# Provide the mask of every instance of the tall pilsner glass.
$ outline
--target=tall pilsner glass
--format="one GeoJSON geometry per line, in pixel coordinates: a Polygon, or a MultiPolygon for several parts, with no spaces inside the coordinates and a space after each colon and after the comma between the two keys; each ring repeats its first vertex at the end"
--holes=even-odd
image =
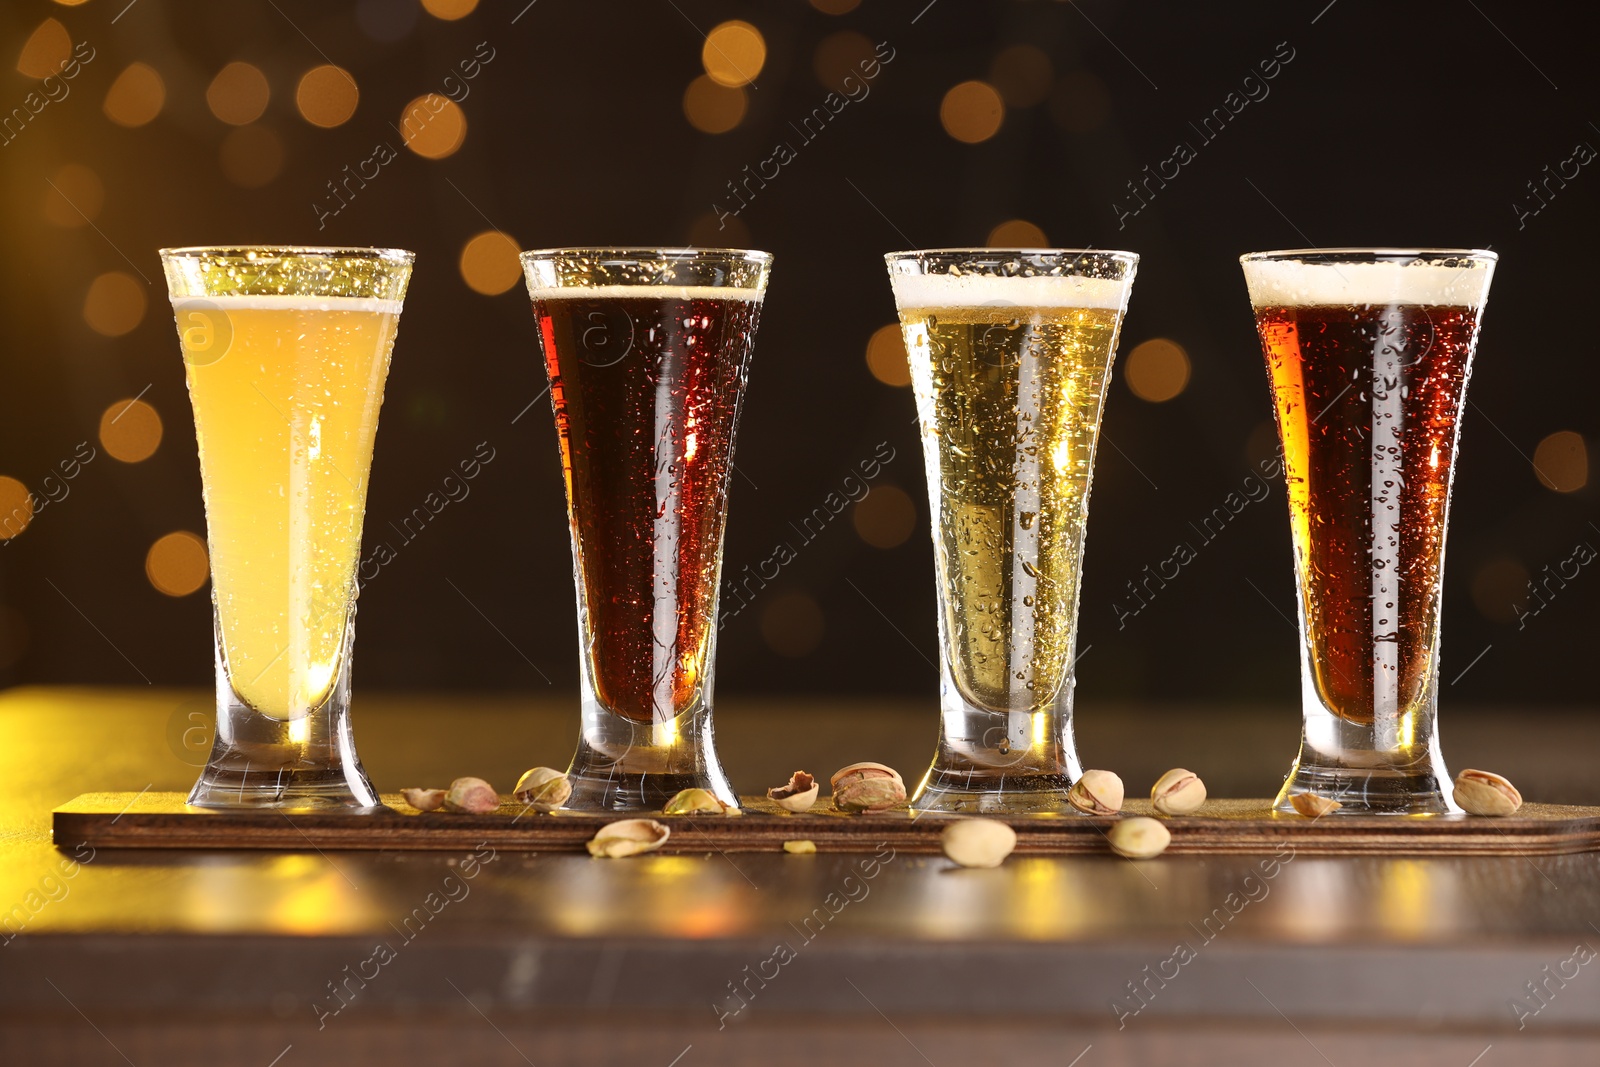
{"type": "Polygon", "coordinates": [[[912,805],[923,810],[963,812],[1068,811],[1064,795],[1080,771],[1071,725],[1077,612],[1090,483],[1106,385],[1138,257],[1124,252],[1049,250],[956,249],[893,253],[886,257],[909,358],[922,432],[936,555],[941,651],[941,732],[932,765],[912,795],[912,805]]]}
{"type": "Polygon", "coordinates": [[[577,810],[657,810],[682,788],[703,787],[730,804],[736,800],[714,753],[711,718],[718,596],[734,439],[771,256],[754,250],[558,249],[523,253],[522,260],[547,370],[566,482],[579,617],[581,736],[569,773],[573,791],[566,807],[577,810]]]}
{"type": "Polygon", "coordinates": [[[353,748],[349,704],[357,564],[378,413],[413,255],[397,250],[246,247],[167,249],[161,253],[178,326],[198,437],[213,586],[218,733],[208,762],[188,801],[203,807],[375,807],[380,804],[353,748]]]}
{"type": "Polygon", "coordinates": [[[1276,801],[1278,810],[1290,810],[1290,796],[1305,791],[1341,801],[1338,813],[1443,813],[1457,810],[1440,787],[1447,780],[1436,731],[1440,596],[1449,502],[1461,411],[1496,256],[1491,251],[1344,249],[1253,253],[1241,259],[1268,368],[1284,456],[1299,593],[1303,726],[1301,752],[1276,801]]]}

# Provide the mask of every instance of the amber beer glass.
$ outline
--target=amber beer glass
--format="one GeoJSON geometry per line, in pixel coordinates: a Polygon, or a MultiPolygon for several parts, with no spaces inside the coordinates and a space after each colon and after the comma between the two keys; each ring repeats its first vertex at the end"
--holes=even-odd
{"type": "Polygon", "coordinates": [[[704,787],[729,804],[736,800],[714,753],[711,716],[718,594],[734,438],[771,256],[754,250],[558,249],[525,253],[522,259],[548,375],[566,482],[579,615],[581,736],[569,773],[574,790],[566,806],[578,810],[656,810],[682,788],[704,787]]]}
{"type": "Polygon", "coordinates": [[[955,249],[893,253],[886,258],[909,358],[922,435],[933,528],[940,616],[941,728],[933,763],[910,799],[919,810],[951,812],[1067,812],[1066,792],[1080,772],[1071,723],[1077,612],[1090,485],[1103,404],[1118,333],[1138,261],[1131,253],[1051,250],[955,249]]]}
{"type": "Polygon", "coordinates": [[[1307,792],[1341,801],[1340,813],[1440,814],[1456,810],[1441,787],[1447,780],[1436,729],[1440,597],[1451,483],[1466,388],[1496,255],[1487,251],[1345,249],[1254,253],[1241,258],[1270,378],[1284,458],[1299,594],[1303,721],[1301,752],[1275,803],[1288,811],[1292,794],[1307,792]]]}

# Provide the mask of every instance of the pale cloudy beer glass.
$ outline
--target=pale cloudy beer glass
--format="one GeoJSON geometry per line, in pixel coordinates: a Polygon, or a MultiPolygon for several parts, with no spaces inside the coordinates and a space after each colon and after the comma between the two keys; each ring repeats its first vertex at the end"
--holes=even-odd
{"type": "Polygon", "coordinates": [[[958,249],[902,252],[886,256],[909,359],[922,434],[935,546],[940,631],[941,729],[933,763],[911,797],[918,809],[953,812],[1067,811],[1066,792],[1081,772],[1072,732],[1073,667],[1082,558],[1092,471],[1105,391],[1138,256],[1125,252],[1041,250],[958,249]]]}
{"type": "Polygon", "coordinates": [[[378,415],[413,255],[396,250],[277,247],[163,249],[161,254],[177,322],[197,431],[206,512],[215,620],[217,731],[209,761],[188,800],[203,807],[376,807],[380,804],[355,752],[349,714],[351,655],[357,590],[356,571],[378,415]]]}
{"type": "Polygon", "coordinates": [[[1456,810],[1442,788],[1448,781],[1436,730],[1441,592],[1448,514],[1460,419],[1496,254],[1473,250],[1336,249],[1254,253],[1241,259],[1270,378],[1283,452],[1299,595],[1303,730],[1300,754],[1276,799],[1277,810],[1292,810],[1291,795],[1308,792],[1340,801],[1337,813],[1437,814],[1456,810]]]}

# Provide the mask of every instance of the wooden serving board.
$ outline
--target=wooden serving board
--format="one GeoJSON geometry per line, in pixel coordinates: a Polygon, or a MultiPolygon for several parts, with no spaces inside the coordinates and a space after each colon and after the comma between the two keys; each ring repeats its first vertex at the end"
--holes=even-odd
{"type": "MultiPolygon", "coordinates": [[[[96,848],[339,850],[464,850],[485,842],[498,849],[533,852],[581,852],[599,827],[626,815],[537,814],[514,802],[484,815],[415,812],[396,795],[383,796],[390,809],[368,814],[265,810],[215,811],[186,807],[184,793],[86,793],[53,811],[53,841],[65,848],[85,842],[96,848]]],[[[1600,808],[1529,804],[1507,818],[1360,816],[1330,816],[1314,819],[1272,813],[1267,800],[1211,799],[1196,814],[1165,820],[1173,834],[1169,854],[1252,854],[1292,848],[1297,855],[1426,855],[1529,856],[1600,851],[1600,808]]],[[[953,817],[900,811],[851,816],[833,811],[823,799],[810,813],[790,814],[764,798],[747,798],[742,816],[654,816],[673,830],[661,851],[680,853],[780,851],[785,840],[814,841],[818,852],[874,852],[886,844],[903,853],[939,853],[941,831],[953,817]]],[[[1018,855],[1083,855],[1109,852],[1104,835],[1116,818],[1069,814],[1001,816],[1018,834],[1018,855]]],[[[1130,801],[1124,814],[1150,814],[1148,801],[1130,801]]]]}

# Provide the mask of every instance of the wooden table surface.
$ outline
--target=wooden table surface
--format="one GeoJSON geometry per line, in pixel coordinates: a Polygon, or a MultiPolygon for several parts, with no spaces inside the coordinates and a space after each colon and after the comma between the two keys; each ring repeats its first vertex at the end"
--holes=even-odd
{"type": "MultiPolygon", "coordinates": [[[[49,810],[86,790],[184,790],[197,773],[182,732],[209,713],[203,693],[153,690],[22,689],[0,694],[5,803],[0,810],[0,1063],[115,1064],[648,1064],[1082,1064],[1412,1063],[1486,1067],[1600,1062],[1600,855],[1503,858],[1168,857],[1136,863],[1112,857],[1015,858],[996,871],[963,871],[928,856],[667,855],[606,862],[568,854],[78,852],[50,844],[49,810]]],[[[357,743],[381,791],[476,773],[507,789],[522,768],[565,761],[577,726],[574,700],[367,694],[356,699],[357,743]]],[[[1297,731],[1294,709],[1122,708],[1079,709],[1084,758],[1123,773],[1133,793],[1172,764],[1200,771],[1218,795],[1269,795],[1286,769],[1297,731]]],[[[917,703],[728,700],[718,707],[719,746],[739,790],[757,793],[799,765],[822,774],[862,758],[919,771],[933,741],[933,707],[917,703]]],[[[1587,770],[1600,741],[1594,717],[1448,714],[1443,735],[1453,766],[1485,765],[1513,776],[1532,800],[1600,804],[1600,782],[1587,770]]]]}

